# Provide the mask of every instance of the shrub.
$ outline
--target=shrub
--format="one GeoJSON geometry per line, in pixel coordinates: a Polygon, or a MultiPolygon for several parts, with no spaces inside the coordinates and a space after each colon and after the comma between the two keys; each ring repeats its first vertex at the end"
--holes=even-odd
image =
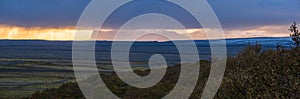
{"type": "Polygon", "coordinates": [[[290,35],[290,36],[294,42],[297,48],[300,46],[300,31],[298,29],[296,22],[294,22],[290,27],[289,31],[293,33],[291,34],[290,35]]]}

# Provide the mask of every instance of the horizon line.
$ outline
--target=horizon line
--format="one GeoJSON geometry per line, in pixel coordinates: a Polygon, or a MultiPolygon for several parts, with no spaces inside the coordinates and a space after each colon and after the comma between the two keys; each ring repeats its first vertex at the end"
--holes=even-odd
{"type": "MultiPolygon", "coordinates": [[[[263,38],[290,38],[290,36],[284,36],[280,37],[248,37],[236,38],[232,38],[216,39],[203,39],[187,40],[172,40],[160,41],[152,40],[154,41],[147,40],[133,41],[136,42],[163,42],[178,41],[205,41],[209,40],[207,41],[212,40],[224,40],[239,39],[248,39],[263,38]]],[[[54,40],[38,39],[1,39],[0,37],[0,41],[102,41],[111,42],[115,42],[112,40],[91,40],[93,39],[89,40],[54,40]]],[[[133,42],[131,41],[126,41],[116,40],[116,42],[133,42]]]]}

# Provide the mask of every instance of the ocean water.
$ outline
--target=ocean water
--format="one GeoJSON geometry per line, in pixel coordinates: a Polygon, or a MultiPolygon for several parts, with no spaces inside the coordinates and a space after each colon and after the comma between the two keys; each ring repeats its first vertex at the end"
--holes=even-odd
{"type": "MultiPolygon", "coordinates": [[[[72,41],[52,41],[30,40],[0,40],[0,59],[33,59],[56,60],[64,60],[68,61],[72,60],[72,41]]],[[[134,42],[132,46],[130,47],[129,56],[124,56],[120,55],[120,57],[128,57],[131,63],[139,63],[144,64],[148,62],[152,55],[159,54],[163,56],[166,60],[169,65],[180,63],[180,56],[177,47],[174,43],[170,42],[134,42]]],[[[226,39],[227,56],[234,56],[245,47],[251,44],[255,44],[257,43],[262,45],[264,49],[275,49],[278,44],[286,48],[290,48],[293,43],[287,36],[286,38],[250,38],[230,39],[226,39]]],[[[111,50],[112,42],[108,41],[97,41],[95,44],[95,57],[98,64],[110,64],[111,60],[111,55],[112,51],[111,50]]],[[[196,41],[192,41],[196,44],[199,56],[199,59],[204,59],[208,60],[211,58],[210,51],[210,44],[208,40],[198,40],[196,41]]],[[[180,42],[180,46],[187,48],[192,46],[184,42],[192,42],[190,41],[177,41],[180,42]]],[[[128,42],[118,42],[121,44],[117,46],[125,46],[128,42]]],[[[121,49],[120,48],[117,53],[129,53],[121,49]]],[[[196,53],[184,52],[184,54],[198,54],[196,53]]],[[[87,47],[83,43],[82,47],[87,47]]],[[[90,51],[89,49],[85,51],[90,51]]]]}

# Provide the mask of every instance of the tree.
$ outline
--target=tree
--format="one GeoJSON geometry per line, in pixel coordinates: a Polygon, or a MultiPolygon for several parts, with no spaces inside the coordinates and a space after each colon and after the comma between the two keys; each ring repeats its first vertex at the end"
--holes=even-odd
{"type": "Polygon", "coordinates": [[[289,31],[293,33],[291,34],[290,35],[290,36],[294,42],[297,48],[299,48],[300,42],[300,33],[297,26],[296,22],[294,22],[290,27],[289,31]]]}

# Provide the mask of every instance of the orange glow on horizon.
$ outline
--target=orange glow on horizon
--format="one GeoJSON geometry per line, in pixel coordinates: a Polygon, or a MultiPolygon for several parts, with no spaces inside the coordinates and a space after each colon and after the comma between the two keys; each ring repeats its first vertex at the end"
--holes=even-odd
{"type": "MultiPolygon", "coordinates": [[[[4,39],[21,40],[74,40],[74,38],[76,31],[83,31],[85,32],[92,31],[92,29],[80,30],[76,30],[75,27],[69,27],[53,28],[49,28],[33,27],[29,28],[13,26],[4,25],[0,25],[0,39],[4,39]]],[[[115,31],[112,29],[102,29],[99,31],[106,32],[115,31]]]]}
{"type": "MultiPolygon", "coordinates": [[[[50,28],[33,27],[29,28],[21,27],[14,26],[0,25],[0,39],[24,40],[74,40],[74,38],[76,31],[87,32],[87,33],[93,31],[93,29],[87,29],[77,30],[73,27],[50,28]]],[[[281,26],[264,26],[251,29],[239,30],[241,29],[225,30],[224,29],[225,37],[226,38],[239,38],[260,37],[284,37],[289,36],[289,33],[286,28],[286,24],[281,26]]],[[[206,35],[202,28],[198,28],[200,29],[191,29],[181,30],[177,29],[169,30],[164,30],[162,31],[173,32],[184,36],[189,35],[195,40],[200,39],[207,39],[206,35]]],[[[96,38],[99,40],[112,40],[115,34],[113,33],[114,29],[100,29],[104,33],[99,36],[103,38],[96,38]]],[[[127,31],[126,36],[128,36],[135,35],[133,31],[127,31]]],[[[138,32],[154,31],[155,33],[155,30],[147,29],[138,32]]],[[[93,38],[91,38],[86,38],[82,40],[89,40],[93,38]]],[[[158,38],[152,38],[155,40],[158,38]]],[[[97,29],[94,29],[95,30],[97,31],[97,29]]]]}
{"type": "Polygon", "coordinates": [[[39,28],[41,27],[28,28],[12,26],[8,26],[2,25],[0,27],[0,39],[29,39],[46,40],[73,40],[75,31],[73,28],[65,27],[67,28],[39,28]]]}

